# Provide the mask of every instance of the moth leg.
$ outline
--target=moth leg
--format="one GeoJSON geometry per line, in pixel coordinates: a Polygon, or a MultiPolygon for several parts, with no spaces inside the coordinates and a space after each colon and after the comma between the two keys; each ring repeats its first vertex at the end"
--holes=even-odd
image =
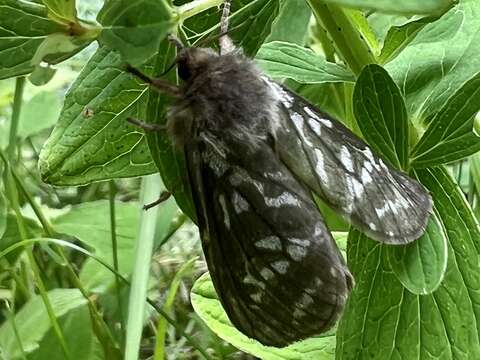
{"type": "Polygon", "coordinates": [[[132,74],[152,87],[157,90],[161,93],[165,93],[175,97],[181,97],[182,94],[180,88],[164,80],[156,78],[152,78],[135,68],[128,64],[127,63],[126,71],[132,74]]]}
{"type": "Polygon", "coordinates": [[[231,52],[235,49],[234,45],[232,41],[228,36],[229,17],[231,5],[231,0],[225,0],[224,3],[222,15],[220,25],[220,32],[221,36],[219,37],[220,53],[222,55],[231,52]]]}
{"type": "Polygon", "coordinates": [[[163,125],[153,124],[144,122],[138,119],[132,117],[128,117],[127,120],[128,122],[145,130],[145,131],[158,132],[162,132],[167,130],[167,126],[163,125]]]}
{"type": "Polygon", "coordinates": [[[167,40],[177,48],[177,50],[181,50],[184,49],[184,45],[183,44],[179,38],[173,34],[172,35],[171,33],[167,35],[167,40]]]}
{"type": "Polygon", "coordinates": [[[155,201],[151,203],[145,204],[142,209],[146,211],[160,204],[169,199],[172,194],[168,191],[163,191],[160,195],[160,197],[155,201]]]}

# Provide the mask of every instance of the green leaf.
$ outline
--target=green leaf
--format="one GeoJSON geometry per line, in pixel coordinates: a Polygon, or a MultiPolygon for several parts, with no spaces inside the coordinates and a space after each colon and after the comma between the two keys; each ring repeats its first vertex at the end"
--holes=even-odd
{"type": "Polygon", "coordinates": [[[332,3],[344,6],[362,9],[368,9],[386,12],[404,14],[437,14],[442,13],[445,9],[451,5],[452,1],[450,0],[405,0],[401,1],[391,0],[322,0],[326,3],[332,3]]]}
{"type": "Polygon", "coordinates": [[[75,4],[75,0],[41,0],[48,9],[48,16],[53,20],[62,23],[77,22],[77,14],[75,4]]]}
{"type": "Polygon", "coordinates": [[[27,79],[34,85],[39,86],[47,84],[54,76],[56,72],[56,69],[55,69],[49,65],[45,66],[42,64],[38,64],[27,79]]]}
{"type": "Polygon", "coordinates": [[[43,91],[38,93],[27,102],[23,104],[19,122],[18,136],[25,138],[36,134],[42,130],[49,128],[55,124],[60,113],[61,107],[61,100],[57,91],[43,91]]]}
{"type": "MultiPolygon", "coordinates": [[[[233,0],[231,8],[230,25],[230,30],[229,35],[233,40],[236,46],[241,47],[246,55],[253,57],[270,33],[272,25],[278,14],[281,1],[275,0],[233,0]]],[[[187,35],[193,34],[193,38],[189,36],[193,41],[195,38],[195,34],[200,34],[196,37],[204,39],[210,35],[211,31],[218,30],[219,26],[221,13],[217,8],[212,8],[198,16],[193,17],[186,20],[183,25],[183,29],[187,35]]],[[[211,47],[211,42],[207,44],[211,47]]]]}
{"type": "Polygon", "coordinates": [[[98,21],[103,25],[103,29],[100,39],[102,43],[120,52],[125,61],[135,65],[141,64],[157,53],[160,42],[171,29],[174,24],[171,18],[171,10],[165,1],[153,0],[107,0],[98,15],[98,21]]]}
{"type": "MultiPolygon", "coordinates": [[[[87,359],[90,355],[93,348],[93,340],[91,324],[87,302],[78,289],[53,289],[48,294],[55,316],[59,319],[59,323],[62,328],[66,343],[72,359],[87,359]]],[[[21,308],[15,316],[15,324],[24,350],[28,355],[28,359],[42,360],[44,359],[63,360],[64,356],[51,327],[50,321],[41,298],[37,295],[21,308]]],[[[21,352],[12,328],[11,323],[7,321],[0,328],[0,346],[10,359],[21,359],[21,352]]]]}
{"type": "Polygon", "coordinates": [[[48,58],[52,55],[54,56],[57,54],[73,54],[77,52],[90,43],[91,39],[85,38],[87,39],[79,38],[62,33],[55,33],[47,36],[38,47],[36,51],[31,60],[31,64],[35,66],[39,65],[43,61],[49,62],[48,58]]]}
{"type": "MultiPolygon", "coordinates": [[[[167,189],[172,192],[179,206],[191,219],[195,220],[196,216],[187,173],[186,164],[183,152],[174,144],[170,134],[163,132],[148,132],[146,134],[151,155],[157,166],[167,189]]],[[[164,125],[167,121],[167,108],[172,98],[151,89],[148,93],[146,120],[164,125]]],[[[158,55],[155,60],[154,74],[162,74],[175,60],[175,47],[165,39],[160,46],[158,55]]],[[[164,77],[172,83],[177,83],[176,72],[172,71],[164,77]]]]}
{"type": "Polygon", "coordinates": [[[474,153],[480,150],[480,136],[473,130],[474,122],[474,116],[480,109],[480,72],[478,74],[465,83],[448,101],[432,119],[427,130],[423,135],[412,151],[411,156],[412,167],[421,167],[434,166],[450,162],[457,161],[474,153]]]}
{"type": "Polygon", "coordinates": [[[127,123],[126,118],[137,114],[144,101],[146,89],[144,85],[139,84],[132,76],[124,72],[123,62],[118,54],[105,48],[99,48],[86,65],[66,95],[65,102],[58,122],[40,154],[39,169],[43,180],[48,183],[58,185],[78,185],[106,179],[146,175],[156,171],[145,141],[143,132],[127,123]]]}
{"type": "Polygon", "coordinates": [[[2,189],[0,187],[0,249],[3,247],[1,239],[2,239],[4,234],[7,227],[7,199],[4,194],[2,189]]]}
{"type": "Polygon", "coordinates": [[[345,68],[335,64],[326,61],[324,57],[316,54],[309,49],[290,43],[275,41],[262,46],[256,57],[256,61],[267,74],[274,78],[289,78],[301,83],[313,83],[338,82],[353,82],[354,78],[353,74],[345,68]]]}
{"type": "Polygon", "coordinates": [[[357,122],[362,132],[369,144],[377,151],[385,156],[392,165],[398,168],[406,169],[408,162],[408,119],[404,101],[399,89],[384,69],[380,66],[373,64],[365,67],[362,71],[358,79],[354,89],[353,102],[353,108],[357,122]]]}
{"type": "MultiPolygon", "coordinates": [[[[0,251],[4,250],[10,246],[22,240],[18,226],[17,219],[13,213],[7,213],[4,219],[6,226],[2,235],[0,238],[0,251]]],[[[37,223],[33,220],[28,218],[24,218],[27,231],[29,236],[35,235],[39,235],[41,231],[37,223]]],[[[11,263],[15,262],[18,257],[21,253],[21,250],[18,250],[6,255],[6,259],[11,263]]]]}
{"type": "Polygon", "coordinates": [[[386,68],[394,80],[400,87],[406,99],[407,109],[412,118],[417,121],[424,121],[434,114],[471,78],[477,74],[480,68],[480,49],[477,45],[480,41],[480,2],[461,0],[454,7],[436,21],[425,25],[411,42],[397,57],[387,64],[386,68]]]}
{"type": "Polygon", "coordinates": [[[249,338],[243,334],[232,325],[222,307],[208,273],[205,273],[196,281],[191,291],[191,300],[194,310],[213,332],[226,341],[243,351],[265,360],[296,360],[300,359],[305,360],[329,360],[334,359],[335,343],[335,337],[332,335],[326,335],[319,337],[307,339],[284,348],[278,348],[265,346],[253,339],[249,338]]]}
{"type": "Polygon", "coordinates": [[[480,275],[478,271],[478,255],[480,236],[478,224],[458,187],[452,181],[443,168],[417,170],[418,177],[431,193],[448,238],[448,261],[444,279],[436,291],[428,295],[419,296],[411,293],[398,281],[389,264],[387,254],[387,246],[370,240],[356,231],[350,233],[348,249],[349,266],[356,279],[356,285],[350,296],[348,303],[337,332],[337,359],[440,359],[480,359],[480,346],[478,330],[480,326],[480,294],[477,290],[480,286],[480,275]]]}
{"type": "MultiPolygon", "coordinates": [[[[26,1],[8,0],[0,0],[0,22],[2,25],[0,29],[0,79],[22,75],[33,71],[34,67],[30,62],[40,45],[49,35],[63,31],[63,27],[59,24],[49,19],[47,15],[47,10],[44,6],[34,3],[26,1]]],[[[60,61],[61,56],[53,56],[51,60],[52,64],[60,61]]]]}
{"type": "Polygon", "coordinates": [[[391,267],[398,280],[413,294],[422,295],[430,294],[437,289],[444,277],[447,264],[447,238],[439,218],[434,214],[432,214],[425,232],[419,239],[405,246],[390,246],[387,251],[391,267]]]}
{"type": "Polygon", "coordinates": [[[390,27],[386,36],[382,50],[378,59],[380,63],[384,64],[390,61],[394,58],[413,41],[420,30],[427,24],[435,20],[433,17],[424,17],[416,20],[407,22],[401,25],[390,27]]]}
{"type": "Polygon", "coordinates": [[[290,0],[288,1],[281,1],[279,13],[272,25],[271,32],[265,40],[265,43],[276,41],[281,41],[298,44],[299,45],[304,45],[307,39],[309,23],[312,13],[306,1],[302,0],[290,0]]]}

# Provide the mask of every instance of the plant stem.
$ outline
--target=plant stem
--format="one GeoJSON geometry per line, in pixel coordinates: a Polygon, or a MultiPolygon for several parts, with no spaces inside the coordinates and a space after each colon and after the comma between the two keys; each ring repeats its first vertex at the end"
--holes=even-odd
{"type": "MultiPolygon", "coordinates": [[[[150,274],[150,266],[153,248],[158,206],[147,211],[141,210],[140,223],[137,238],[137,243],[135,251],[135,257],[129,299],[126,338],[125,360],[134,360],[138,359],[139,350],[142,332],[145,307],[146,303],[148,282],[150,274]]],[[[140,199],[141,203],[146,204],[155,201],[158,197],[160,192],[161,184],[160,178],[158,174],[145,176],[142,181],[142,187],[140,199]]]]}
{"type": "Polygon", "coordinates": [[[370,49],[360,33],[356,28],[340,6],[332,4],[326,4],[319,0],[307,0],[318,22],[326,29],[336,48],[338,53],[348,65],[353,72],[358,76],[364,66],[372,63],[376,63],[376,60],[370,49]]]}
{"type": "MultiPolygon", "coordinates": [[[[9,196],[10,204],[15,214],[21,240],[28,240],[28,233],[22,213],[21,213],[17,190],[13,174],[13,169],[11,165],[15,159],[18,127],[21,109],[24,85],[25,85],[25,77],[17,77],[16,83],[10,128],[9,139],[6,157],[0,150],[0,154],[5,164],[5,186],[9,196]]],[[[66,359],[70,359],[69,351],[64,338],[63,333],[56,317],[44,284],[39,272],[37,264],[31,249],[27,249],[27,254],[34,277],[36,285],[38,289],[56,336],[62,349],[63,354],[66,359]]]]}
{"type": "MultiPolygon", "coordinates": [[[[116,272],[119,272],[118,252],[118,248],[116,232],[116,220],[115,201],[116,189],[114,180],[109,180],[109,194],[110,216],[111,237],[113,260],[113,266],[116,272]]],[[[121,294],[120,278],[115,274],[115,281],[116,293],[118,305],[118,309],[120,321],[120,331],[122,338],[122,349],[124,346],[124,340],[123,331],[125,326],[123,316],[123,308],[121,294]]]]}
{"type": "Polygon", "coordinates": [[[184,20],[194,16],[210,8],[220,6],[223,2],[223,0],[195,0],[180,6],[176,8],[178,15],[179,19],[179,23],[182,23],[184,20]]]}
{"type": "Polygon", "coordinates": [[[16,148],[17,144],[17,136],[19,121],[21,110],[22,103],[23,93],[25,82],[25,77],[17,77],[16,81],[14,97],[12,109],[12,113],[11,120],[9,136],[9,142],[7,148],[7,154],[8,160],[12,162],[15,157],[16,148]]]}

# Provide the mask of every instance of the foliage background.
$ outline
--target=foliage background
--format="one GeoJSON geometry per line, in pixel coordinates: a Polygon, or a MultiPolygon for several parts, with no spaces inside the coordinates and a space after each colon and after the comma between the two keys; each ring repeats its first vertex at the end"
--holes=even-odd
{"type": "MultiPolygon", "coordinates": [[[[479,52],[480,4],[474,0],[407,0],[402,2],[387,0],[233,0],[232,37],[269,74],[349,126],[389,162],[416,177],[431,191],[436,210],[423,237],[407,247],[390,247],[376,243],[354,230],[348,231],[348,225],[322,204],[318,203],[341,248],[345,250],[357,284],[337,329],[282,349],[267,348],[239,333],[228,321],[212,287],[203,262],[196,229],[188,217],[195,218],[181,153],[174,151],[167,136],[146,134],[124,121],[130,115],[162,124],[169,99],[152,91],[122,70],[128,61],[150,74],[161,74],[173,63],[175,54],[164,35],[173,31],[192,45],[218,32],[220,0],[177,1],[157,0],[78,0],[0,0],[0,170],[3,178],[0,188],[0,359],[134,359],[247,358],[254,356],[264,359],[480,359],[480,295],[478,203],[480,180],[480,142],[476,130],[476,115],[480,108],[480,56],[479,52]],[[157,198],[164,187],[174,191],[175,198],[148,212],[140,211],[141,205],[157,198]]],[[[164,76],[176,82],[174,70],[164,76]]],[[[206,42],[214,46],[214,37],[206,42]]]]}

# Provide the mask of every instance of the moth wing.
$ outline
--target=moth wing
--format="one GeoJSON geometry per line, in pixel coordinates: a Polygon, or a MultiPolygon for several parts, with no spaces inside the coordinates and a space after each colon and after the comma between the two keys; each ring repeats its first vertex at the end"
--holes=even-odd
{"type": "Polygon", "coordinates": [[[432,208],[432,201],[426,189],[418,182],[387,164],[371,150],[369,146],[341,123],[322,112],[302,98],[274,82],[267,80],[280,99],[279,120],[277,136],[279,156],[298,178],[335,210],[355,226],[375,240],[391,244],[399,244],[411,242],[423,234],[432,208]]]}
{"type": "Polygon", "coordinates": [[[247,156],[243,159],[225,159],[219,152],[218,140],[210,138],[187,148],[187,161],[204,252],[213,283],[223,306],[232,323],[245,334],[267,345],[282,346],[320,333],[333,326],[342,311],[353,280],[335,243],[310,195],[277,158],[269,146],[262,148],[253,156],[247,156]]]}

